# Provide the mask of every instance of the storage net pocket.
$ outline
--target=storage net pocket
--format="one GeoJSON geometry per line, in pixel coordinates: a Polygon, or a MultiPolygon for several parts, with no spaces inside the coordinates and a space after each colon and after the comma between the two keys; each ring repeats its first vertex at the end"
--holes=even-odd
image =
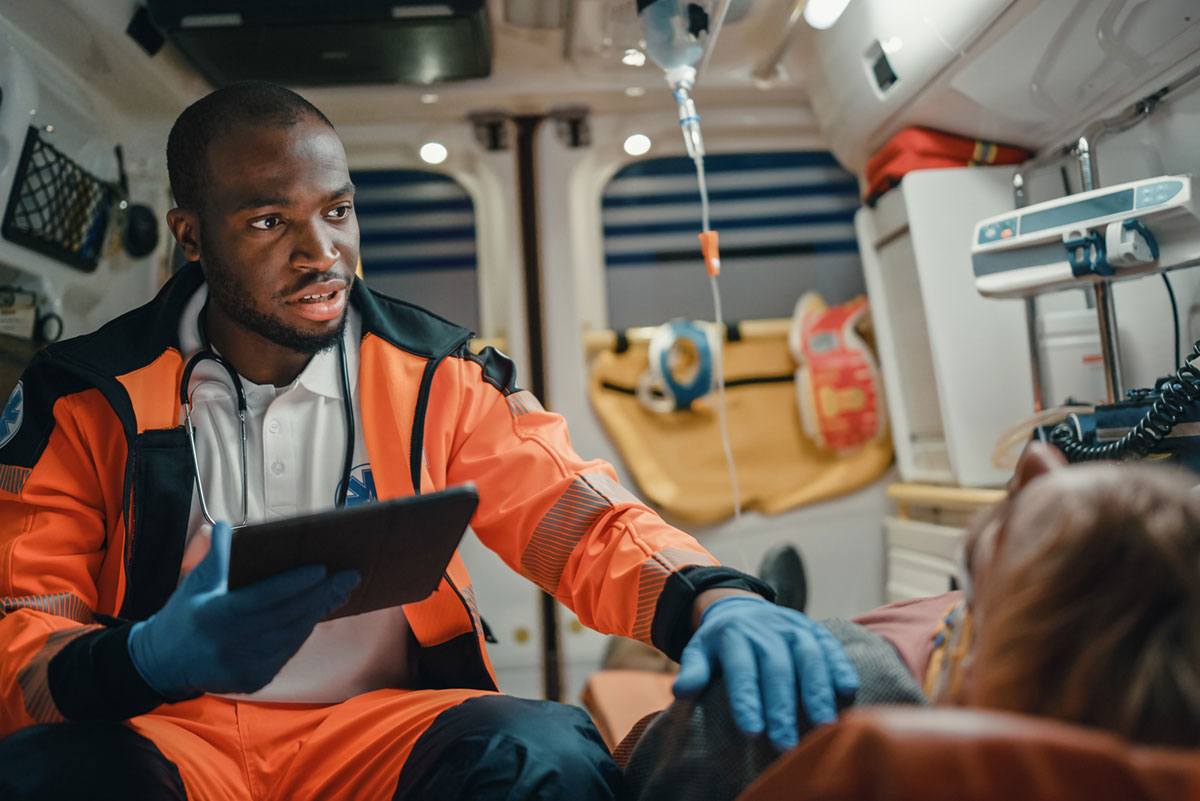
{"type": "Polygon", "coordinates": [[[2,234],[6,239],[88,273],[95,269],[103,253],[114,204],[118,197],[116,187],[97,178],[42,138],[38,129],[31,127],[26,139],[2,225],[2,234]]]}

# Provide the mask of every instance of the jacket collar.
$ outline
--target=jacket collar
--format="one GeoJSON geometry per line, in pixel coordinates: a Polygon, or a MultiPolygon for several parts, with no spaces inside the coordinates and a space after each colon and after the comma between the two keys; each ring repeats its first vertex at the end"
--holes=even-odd
{"type": "Polygon", "coordinates": [[[354,282],[351,294],[351,302],[361,315],[363,335],[374,334],[395,346],[415,355],[438,360],[451,353],[473,336],[472,332],[418,306],[379,293],[369,288],[361,278],[354,282]]]}

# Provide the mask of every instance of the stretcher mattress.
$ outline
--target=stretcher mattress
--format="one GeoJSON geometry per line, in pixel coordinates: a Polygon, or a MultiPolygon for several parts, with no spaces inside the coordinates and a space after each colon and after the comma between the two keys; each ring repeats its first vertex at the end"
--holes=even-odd
{"type": "MultiPolygon", "coordinates": [[[[823,450],[803,433],[794,384],[795,365],[784,337],[728,341],[723,350],[730,436],[744,508],[772,514],[851,492],[876,480],[892,462],[892,448],[888,435],[847,454],[823,450]]],[[[714,393],[693,403],[692,409],[658,414],[641,406],[634,392],[640,374],[648,368],[648,345],[635,342],[622,352],[604,351],[592,363],[590,395],[595,410],[645,498],[670,515],[689,524],[713,524],[733,515],[733,500],[720,437],[714,393]]]]}

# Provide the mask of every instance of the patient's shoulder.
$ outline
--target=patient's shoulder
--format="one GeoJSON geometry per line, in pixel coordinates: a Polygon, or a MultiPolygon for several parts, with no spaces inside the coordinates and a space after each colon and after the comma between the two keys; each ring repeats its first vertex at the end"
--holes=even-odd
{"type": "Polygon", "coordinates": [[[923,678],[933,647],[933,637],[943,617],[961,598],[961,592],[954,591],[931,597],[903,600],[880,607],[854,618],[853,622],[862,626],[890,642],[900,655],[914,676],[923,678]]]}

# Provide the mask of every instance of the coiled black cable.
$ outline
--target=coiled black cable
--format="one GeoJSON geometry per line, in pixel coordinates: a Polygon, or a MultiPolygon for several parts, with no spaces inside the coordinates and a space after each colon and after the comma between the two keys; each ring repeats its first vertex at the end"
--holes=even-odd
{"type": "Polygon", "coordinates": [[[1200,364],[1200,340],[1193,345],[1190,356],[1173,375],[1160,381],[1158,398],[1138,423],[1120,439],[1100,445],[1086,445],[1080,442],[1075,430],[1069,422],[1060,423],[1051,431],[1050,441],[1063,452],[1069,462],[1100,460],[1116,460],[1144,457],[1168,436],[1187,411],[1189,405],[1200,401],[1200,368],[1193,365],[1200,364]]]}

